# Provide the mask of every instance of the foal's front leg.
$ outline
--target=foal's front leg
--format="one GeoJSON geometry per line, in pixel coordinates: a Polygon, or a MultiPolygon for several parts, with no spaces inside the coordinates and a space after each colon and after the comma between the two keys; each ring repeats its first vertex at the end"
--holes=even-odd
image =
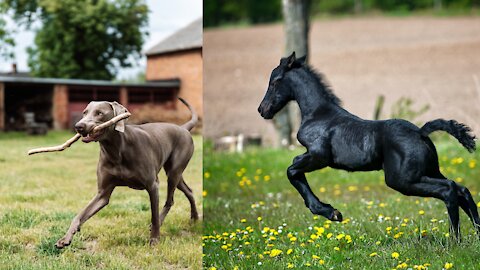
{"type": "Polygon", "coordinates": [[[321,202],[311,189],[305,176],[305,172],[309,172],[326,167],[326,162],[322,162],[321,160],[314,160],[309,152],[307,152],[294,158],[292,165],[287,170],[287,175],[291,183],[298,191],[304,200],[305,204],[313,214],[321,215],[332,221],[342,221],[343,218],[340,212],[329,204],[321,202]]]}

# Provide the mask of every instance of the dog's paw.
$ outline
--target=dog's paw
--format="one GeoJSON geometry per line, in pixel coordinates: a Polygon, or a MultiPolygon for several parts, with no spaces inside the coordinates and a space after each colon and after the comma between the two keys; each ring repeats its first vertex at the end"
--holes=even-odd
{"type": "Polygon", "coordinates": [[[159,238],[157,237],[153,238],[150,238],[150,246],[154,246],[158,244],[159,240],[159,238]]]}
{"type": "Polygon", "coordinates": [[[332,214],[329,218],[329,220],[334,221],[340,222],[343,221],[343,217],[341,213],[336,209],[334,209],[334,212],[333,210],[332,214]]]}
{"type": "Polygon", "coordinates": [[[71,239],[67,239],[67,237],[64,237],[62,238],[56,242],[55,247],[59,249],[61,249],[65,247],[70,245],[71,243],[71,239]]]}

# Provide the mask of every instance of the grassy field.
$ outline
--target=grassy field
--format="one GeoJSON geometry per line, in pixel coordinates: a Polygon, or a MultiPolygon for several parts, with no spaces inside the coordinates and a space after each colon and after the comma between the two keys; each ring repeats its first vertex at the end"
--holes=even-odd
{"type": "MultiPolygon", "coordinates": [[[[161,236],[159,244],[153,248],[149,246],[150,206],[147,192],[121,187],[115,189],[109,205],[84,224],[81,232],[77,233],[71,246],[61,250],[55,249],[54,244],[67,230],[73,217],[85,206],[96,193],[96,165],[98,158],[99,147],[97,143],[86,144],[79,142],[63,152],[27,156],[26,151],[32,147],[58,145],[73,135],[66,132],[52,132],[46,137],[32,137],[19,133],[0,133],[0,269],[201,269],[201,223],[190,224],[190,211],[188,201],[181,192],[176,192],[175,202],[161,229],[161,236]]],[[[195,136],[196,152],[184,176],[187,182],[194,191],[200,210],[202,201],[202,141],[200,137],[195,136]]],[[[166,176],[160,172],[160,202],[162,207],[166,196],[166,176]]]]}
{"type": "MultiPolygon", "coordinates": [[[[304,269],[308,267],[318,269],[480,269],[480,243],[467,216],[461,212],[462,242],[458,245],[448,233],[448,219],[444,203],[438,200],[404,196],[386,187],[382,172],[348,173],[327,168],[307,175],[313,190],[324,201],[330,203],[342,212],[344,219],[343,223],[332,223],[324,218],[315,216],[306,208],[300,196],[290,184],[285,172],[293,157],[301,153],[303,149],[293,151],[252,149],[242,154],[217,153],[205,146],[204,163],[204,267],[208,269],[304,269]]],[[[442,170],[447,176],[469,187],[476,201],[480,200],[480,181],[478,172],[480,159],[480,152],[471,155],[453,139],[437,142],[442,170]]]]}

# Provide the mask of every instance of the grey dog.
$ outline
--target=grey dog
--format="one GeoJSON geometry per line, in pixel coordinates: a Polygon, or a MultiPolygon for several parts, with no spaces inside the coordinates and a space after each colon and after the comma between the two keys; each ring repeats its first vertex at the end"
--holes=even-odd
{"type": "Polygon", "coordinates": [[[185,194],[191,204],[191,219],[195,221],[199,218],[192,191],[185,182],[182,175],[195,150],[190,130],[198,123],[198,116],[191,106],[184,100],[179,98],[190,110],[192,115],[191,120],[181,126],[168,123],[151,123],[139,125],[126,125],[123,120],[108,128],[92,134],[93,128],[128,110],[117,102],[90,102],[83,112],[83,117],[75,126],[76,131],[82,135],[82,142],[98,141],[100,145],[100,155],[97,170],[98,193],[90,202],[73,220],[65,236],[56,242],[56,248],[62,248],[70,244],[75,233],[80,230],[80,226],[101,209],[109,203],[110,196],[116,186],[127,186],[134,189],[147,190],[150,198],[151,210],[151,223],[150,245],[158,242],[160,227],[174,202],[174,192],[177,188],[185,194]],[[163,166],[167,176],[168,188],[166,202],[159,215],[158,174],[163,166]]]}

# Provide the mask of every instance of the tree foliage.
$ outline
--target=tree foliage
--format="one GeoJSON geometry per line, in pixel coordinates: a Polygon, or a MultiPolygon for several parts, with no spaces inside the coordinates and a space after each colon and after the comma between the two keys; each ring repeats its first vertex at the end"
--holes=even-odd
{"type": "MultiPolygon", "coordinates": [[[[438,4],[447,10],[468,10],[480,6],[480,0],[311,0],[311,5],[310,12],[313,16],[320,14],[351,14],[357,12],[370,11],[395,12],[408,12],[418,10],[434,10],[438,4]]],[[[260,1],[250,0],[239,0],[235,1],[225,0],[209,0],[204,2],[204,25],[207,27],[217,26],[242,22],[253,23],[269,22],[281,20],[282,16],[281,11],[281,0],[264,0],[260,1]]]]}
{"type": "Polygon", "coordinates": [[[146,34],[145,28],[148,21],[148,8],[143,0],[118,0],[114,1],[104,0],[4,0],[4,10],[11,12],[18,23],[27,27],[37,27],[35,22],[40,21],[41,25],[36,31],[35,46],[29,48],[29,66],[33,75],[44,77],[96,79],[112,79],[118,71],[119,67],[130,67],[141,55],[141,50],[146,34]]]}
{"type": "Polygon", "coordinates": [[[7,60],[11,59],[14,55],[12,50],[14,45],[14,40],[11,35],[11,34],[8,30],[7,32],[6,21],[2,18],[0,18],[0,59],[7,60]]]}

